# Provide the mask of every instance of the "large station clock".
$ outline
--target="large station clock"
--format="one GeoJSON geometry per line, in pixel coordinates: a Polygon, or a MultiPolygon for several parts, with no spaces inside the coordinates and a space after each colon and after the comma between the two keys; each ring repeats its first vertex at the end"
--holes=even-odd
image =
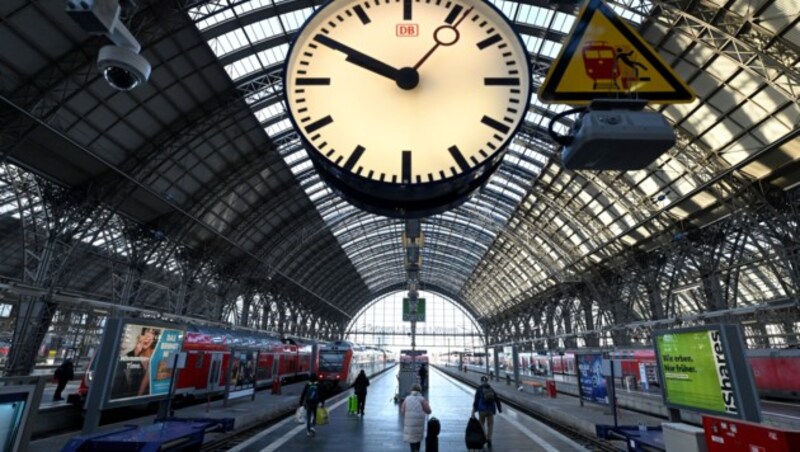
{"type": "Polygon", "coordinates": [[[482,0],[334,0],[321,7],[305,24],[292,46],[286,63],[285,88],[290,117],[303,139],[314,164],[323,179],[350,202],[366,210],[393,217],[414,218],[441,212],[464,201],[474,190],[482,185],[498,166],[509,141],[520,125],[530,100],[529,61],[523,43],[501,13],[482,0]]]}

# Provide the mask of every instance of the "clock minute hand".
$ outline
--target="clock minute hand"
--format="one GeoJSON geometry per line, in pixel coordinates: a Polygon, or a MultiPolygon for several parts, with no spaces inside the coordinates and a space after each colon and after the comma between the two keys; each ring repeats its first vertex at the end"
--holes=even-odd
{"type": "Polygon", "coordinates": [[[414,88],[418,82],[418,75],[415,69],[411,68],[405,68],[397,69],[331,38],[322,34],[317,34],[313,39],[317,42],[332,49],[343,53],[347,56],[346,61],[351,63],[394,81],[400,88],[408,90],[414,88]]]}

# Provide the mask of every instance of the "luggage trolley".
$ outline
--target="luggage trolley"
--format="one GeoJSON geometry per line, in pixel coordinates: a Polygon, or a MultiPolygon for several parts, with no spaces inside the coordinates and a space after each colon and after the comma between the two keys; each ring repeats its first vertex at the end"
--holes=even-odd
{"type": "Polygon", "coordinates": [[[619,75],[619,69],[616,62],[616,51],[610,44],[604,41],[589,41],[582,47],[582,54],[586,75],[592,79],[593,83],[593,89],[598,89],[598,82],[601,82],[601,88],[612,89],[619,89],[617,82],[619,75]]]}

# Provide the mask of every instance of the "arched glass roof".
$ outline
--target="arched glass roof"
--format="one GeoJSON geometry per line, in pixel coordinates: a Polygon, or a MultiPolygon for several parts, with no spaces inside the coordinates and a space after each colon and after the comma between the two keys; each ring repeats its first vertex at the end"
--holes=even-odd
{"type": "MultiPolygon", "coordinates": [[[[712,4],[683,9],[673,1],[629,1],[609,2],[620,15],[642,30],[643,34],[700,95],[693,104],[658,107],[677,128],[681,144],[646,170],[626,173],[579,173],[562,170],[554,156],[554,148],[541,132],[564,106],[541,104],[535,94],[520,137],[513,141],[499,171],[467,204],[451,212],[425,220],[422,281],[438,281],[484,314],[505,307],[564,278],[589,263],[603,260],[620,249],[651,237],[669,222],[684,219],[722,198],[714,180],[735,171],[745,177],[761,177],[772,169],[767,163],[754,163],[737,168],[795,130],[800,112],[794,86],[799,79],[793,65],[770,64],[769,43],[754,43],[704,22],[712,4]],[[772,70],[768,78],[751,64],[756,57],[772,70]]],[[[401,223],[359,212],[331,193],[317,178],[288,121],[276,82],[246,95],[254,112],[270,137],[291,137],[280,151],[369,289],[375,291],[402,279],[401,223]]],[[[205,3],[190,10],[197,26],[240,90],[251,90],[257,77],[276,77],[294,33],[317,6],[312,2],[292,0],[277,2],[246,1],[205,3]]],[[[534,65],[532,84],[537,89],[548,65],[555,58],[575,19],[573,7],[555,7],[544,1],[492,1],[519,30],[534,65]]],[[[769,15],[789,6],[786,2],[747,2],[747,6],[729,9],[728,16],[745,22],[761,16],[758,26],[775,43],[797,46],[797,35],[769,15]]],[[[783,152],[798,153],[796,147],[787,147],[783,152]]],[[[559,125],[562,134],[568,125],[567,121],[559,125]]]]}
{"type": "MultiPolygon", "coordinates": [[[[321,3],[314,0],[187,0],[180,2],[142,0],[124,16],[154,68],[150,82],[130,92],[111,91],[96,69],[96,54],[106,40],[88,35],[65,15],[62,3],[13,0],[0,2],[0,31],[5,43],[0,49],[0,132],[5,160],[0,168],[0,226],[10,230],[34,217],[53,193],[33,191],[29,171],[80,199],[93,199],[104,208],[63,209],[68,218],[89,225],[87,233],[68,228],[61,232],[98,249],[97,253],[177,272],[222,288],[216,273],[271,288],[293,288],[312,310],[334,313],[337,319],[351,319],[370,299],[404,285],[402,222],[367,214],[341,200],[317,176],[289,119],[282,98],[282,67],[290,43],[301,24],[321,3]],[[124,225],[128,219],[159,233],[166,244],[156,251],[124,225]],[[91,210],[91,218],[77,219],[78,213],[91,210]]],[[[557,149],[545,132],[551,118],[566,107],[541,103],[534,95],[521,130],[515,135],[498,171],[466,203],[450,212],[424,219],[421,285],[448,294],[481,319],[510,309],[555,286],[577,282],[583,273],[632,248],[650,250],[669,242],[669,231],[710,225],[730,214],[742,186],[758,181],[784,191],[797,185],[795,162],[800,158],[800,7],[795,0],[614,0],[607,2],[646,38],[699,95],[695,103],[649,107],[662,112],[675,127],[679,144],[644,170],[628,172],[567,171],[561,166],[557,149]]],[[[529,53],[535,92],[575,21],[576,1],[491,1],[513,22],[529,53]]],[[[756,299],[787,294],[779,273],[754,262],[742,266],[740,296],[756,299]]],[[[98,264],[72,281],[80,292],[113,293],[112,265],[98,264]]],[[[5,275],[22,273],[24,250],[13,233],[2,236],[5,275]]],[[[679,309],[692,309],[689,290],[675,296],[679,309]]],[[[746,244],[756,248],[774,239],[756,236],[746,244]]],[[[556,124],[557,132],[567,132],[569,117],[556,124]]]]}

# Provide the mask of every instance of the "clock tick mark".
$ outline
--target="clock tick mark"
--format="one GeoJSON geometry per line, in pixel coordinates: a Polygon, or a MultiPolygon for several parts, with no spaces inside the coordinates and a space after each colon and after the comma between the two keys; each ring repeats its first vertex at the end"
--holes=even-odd
{"type": "Polygon", "coordinates": [[[459,148],[455,145],[454,145],[447,149],[455,161],[464,173],[469,170],[469,165],[459,148]]]}
{"type": "Polygon", "coordinates": [[[304,78],[296,78],[296,85],[317,86],[330,85],[332,79],[328,78],[302,77],[304,78]]]}
{"type": "Polygon", "coordinates": [[[298,109],[298,113],[305,113],[308,109],[305,107],[298,109]]]}
{"type": "Polygon", "coordinates": [[[392,183],[397,183],[397,175],[392,175],[391,182],[392,183]]]}
{"type": "Polygon", "coordinates": [[[503,138],[502,136],[495,134],[494,133],[493,138],[497,140],[502,140],[503,138]]]}
{"type": "Polygon", "coordinates": [[[434,177],[432,173],[428,173],[427,177],[429,182],[433,182],[434,181],[434,177]]]}
{"type": "Polygon", "coordinates": [[[361,175],[362,171],[363,171],[363,167],[359,166],[356,171],[355,174],[357,175],[361,175]]]}
{"type": "Polygon", "coordinates": [[[499,34],[495,34],[477,43],[477,47],[481,50],[483,50],[490,46],[499,42],[503,39],[501,37],[499,34]]]}
{"type": "Polygon", "coordinates": [[[382,182],[386,181],[385,180],[385,173],[381,173],[379,179],[382,182]]]}
{"type": "Polygon", "coordinates": [[[412,20],[412,1],[410,0],[403,0],[403,20],[412,20]]]}
{"type": "Polygon", "coordinates": [[[521,83],[519,78],[511,77],[506,78],[502,77],[486,77],[484,80],[484,85],[489,86],[517,86],[521,83]]]}
{"type": "Polygon", "coordinates": [[[484,115],[481,120],[481,124],[482,123],[502,133],[507,133],[511,129],[502,123],[490,117],[484,115]]]}
{"type": "Polygon", "coordinates": [[[479,161],[473,156],[471,156],[470,159],[473,163],[473,164],[477,166],[478,164],[479,166],[479,161]]]}
{"type": "Polygon", "coordinates": [[[335,150],[333,149],[332,149],[326,153],[326,157],[330,157],[334,154],[335,150]]]}
{"type": "Polygon", "coordinates": [[[332,123],[334,119],[329,115],[328,115],[312,123],[305,127],[306,133],[311,133],[323,127],[332,123]]]}
{"type": "Polygon", "coordinates": [[[356,5],[353,9],[353,10],[356,14],[363,25],[368,25],[371,21],[371,20],[364,10],[360,5],[356,5]]]}
{"type": "Polygon", "coordinates": [[[318,146],[320,149],[320,150],[325,148],[327,146],[327,142],[323,142],[318,146]]]}
{"type": "Polygon", "coordinates": [[[463,6],[459,5],[457,5],[453,7],[453,8],[447,16],[445,20],[445,23],[452,25],[454,21],[455,21],[462,11],[463,10],[463,6]]]}
{"type": "MultiPolygon", "coordinates": [[[[493,144],[491,142],[487,142],[487,145],[490,149],[495,150],[498,148],[493,144]]],[[[482,150],[481,152],[483,152],[482,150]]]]}
{"type": "Polygon", "coordinates": [[[510,89],[510,92],[514,94],[519,94],[520,92],[520,90],[518,89],[510,89]]]}
{"type": "Polygon", "coordinates": [[[348,171],[351,171],[363,154],[365,150],[364,146],[358,145],[357,146],[349,157],[343,168],[348,171]]]}
{"type": "Polygon", "coordinates": [[[410,183],[411,180],[412,170],[411,166],[412,162],[412,154],[410,150],[403,150],[402,153],[402,183],[410,183]]]}
{"type": "Polygon", "coordinates": [[[373,179],[374,171],[372,170],[370,170],[367,177],[369,178],[367,179],[373,179]]]}
{"type": "Polygon", "coordinates": [[[335,164],[338,166],[341,161],[343,160],[343,156],[340,156],[336,159],[335,164]]]}
{"type": "Polygon", "coordinates": [[[488,158],[488,154],[482,149],[480,149],[479,152],[484,158],[488,158]]]}
{"type": "Polygon", "coordinates": [[[447,176],[446,175],[444,171],[440,170],[439,173],[441,179],[446,179],[447,176]]]}

